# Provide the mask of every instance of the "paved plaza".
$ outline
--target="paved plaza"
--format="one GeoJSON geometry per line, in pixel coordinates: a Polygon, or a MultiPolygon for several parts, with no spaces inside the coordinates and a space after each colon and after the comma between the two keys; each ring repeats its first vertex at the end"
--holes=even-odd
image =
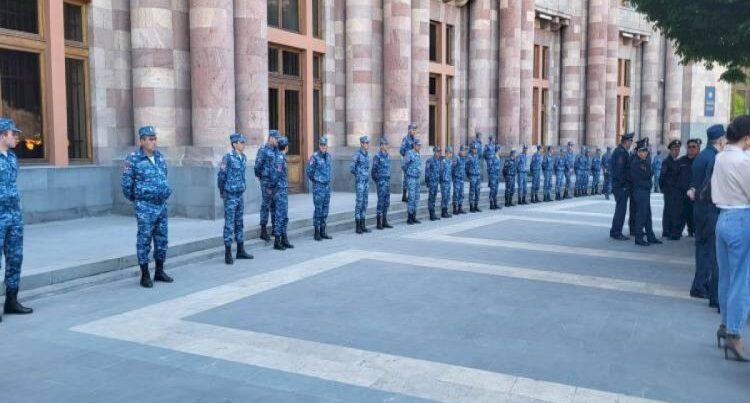
{"type": "MultiPolygon", "coordinates": [[[[750,366],[724,360],[713,336],[720,317],[702,301],[687,296],[694,269],[692,238],[645,248],[609,239],[608,230],[614,203],[598,196],[470,214],[412,226],[397,221],[396,228],[358,236],[351,230],[333,233],[333,241],[315,242],[307,236],[290,239],[296,248],[282,253],[253,243],[254,260],[225,265],[222,259],[166,265],[177,282],[142,290],[134,276],[78,289],[44,293],[25,302],[36,309],[32,317],[4,316],[0,329],[1,394],[3,402],[460,402],[679,402],[746,401],[750,366]]],[[[653,196],[654,226],[659,235],[663,201],[653,196]]]]}

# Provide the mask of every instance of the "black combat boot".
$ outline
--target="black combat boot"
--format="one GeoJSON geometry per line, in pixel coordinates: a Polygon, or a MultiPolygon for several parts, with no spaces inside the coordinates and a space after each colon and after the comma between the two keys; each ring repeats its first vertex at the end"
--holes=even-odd
{"type": "Polygon", "coordinates": [[[470,208],[469,212],[472,213],[476,212],[474,208],[474,205],[471,201],[470,203],[470,208]]]}
{"type": "Polygon", "coordinates": [[[164,272],[164,262],[162,261],[156,261],[156,268],[154,277],[154,281],[156,281],[168,283],[172,283],[174,280],[164,272]]]}
{"type": "Polygon", "coordinates": [[[286,232],[285,231],[282,235],[281,240],[282,245],[287,249],[291,249],[295,247],[293,245],[289,243],[288,237],[286,232]]]}
{"type": "Polygon", "coordinates": [[[462,209],[462,204],[458,204],[458,210],[459,214],[467,214],[467,212],[466,211],[462,209]]]}
{"type": "Polygon", "coordinates": [[[228,265],[232,265],[234,262],[231,246],[225,246],[225,263],[228,265]]]}
{"type": "Polygon", "coordinates": [[[455,203],[452,204],[452,209],[453,215],[457,215],[460,214],[457,209],[457,204],[455,203]]]}
{"type": "Polygon", "coordinates": [[[569,193],[567,189],[567,187],[562,197],[564,199],[569,199],[570,197],[569,193]]]}
{"type": "Polygon", "coordinates": [[[495,210],[495,206],[493,200],[491,199],[489,199],[489,209],[491,210],[495,210]]]}
{"type": "Polygon", "coordinates": [[[523,200],[520,194],[519,194],[517,198],[517,205],[521,205],[523,204],[523,200]]]}
{"type": "Polygon", "coordinates": [[[6,288],[6,293],[4,307],[4,314],[31,314],[34,310],[24,306],[18,302],[17,297],[18,293],[18,289],[14,289],[6,288]]]}
{"type": "Polygon", "coordinates": [[[281,238],[281,236],[276,235],[274,239],[274,247],[272,247],[276,250],[282,250],[282,251],[286,249],[282,243],[281,238]]]}
{"type": "Polygon", "coordinates": [[[383,212],[382,223],[383,228],[390,229],[391,229],[394,227],[388,223],[387,216],[387,211],[383,212]]]}
{"type": "Polygon", "coordinates": [[[360,221],[359,219],[355,219],[355,232],[358,234],[362,234],[362,230],[361,228],[360,221]]]}
{"type": "Polygon", "coordinates": [[[555,200],[558,201],[559,201],[561,197],[559,192],[556,192],[555,196],[555,200]]]}
{"type": "Polygon", "coordinates": [[[381,230],[383,229],[382,220],[382,216],[378,214],[376,217],[376,229],[381,230]]]}
{"type": "Polygon", "coordinates": [[[261,225],[260,239],[262,239],[267,242],[270,241],[270,237],[267,231],[266,225],[261,225]]]}
{"type": "Polygon", "coordinates": [[[405,188],[402,192],[402,202],[407,202],[408,200],[407,195],[407,191],[405,188]]]}
{"type": "Polygon", "coordinates": [[[317,241],[321,241],[322,239],[320,233],[320,227],[316,226],[314,228],[314,240],[317,241]]]}
{"type": "Polygon", "coordinates": [[[252,259],[255,257],[251,254],[247,253],[244,247],[244,243],[240,242],[237,245],[236,259],[252,259]]]}
{"type": "Polygon", "coordinates": [[[322,224],[320,227],[320,234],[321,238],[329,240],[333,238],[331,236],[327,234],[327,226],[326,224],[322,224]]]}
{"type": "Polygon", "coordinates": [[[361,222],[360,226],[363,233],[370,233],[371,231],[370,229],[366,228],[366,219],[361,219],[360,222],[361,222]]]}
{"type": "Polygon", "coordinates": [[[140,283],[142,287],[147,288],[151,288],[153,287],[153,283],[151,279],[148,264],[142,264],[140,265],[141,273],[141,278],[140,283]]]}
{"type": "Polygon", "coordinates": [[[481,212],[483,211],[479,208],[478,203],[477,201],[475,204],[475,211],[477,212],[481,212]]]}
{"type": "Polygon", "coordinates": [[[414,224],[420,224],[423,223],[419,220],[418,219],[416,213],[414,213],[413,216],[413,220],[414,224]]]}
{"type": "Polygon", "coordinates": [[[522,200],[522,204],[525,205],[530,204],[527,201],[527,200],[526,196],[523,196],[522,200]]]}
{"type": "Polygon", "coordinates": [[[407,213],[407,225],[412,225],[414,224],[413,215],[411,213],[407,213]]]}
{"type": "Polygon", "coordinates": [[[450,218],[450,215],[448,213],[448,209],[446,208],[442,208],[441,211],[441,218],[450,218]]]}

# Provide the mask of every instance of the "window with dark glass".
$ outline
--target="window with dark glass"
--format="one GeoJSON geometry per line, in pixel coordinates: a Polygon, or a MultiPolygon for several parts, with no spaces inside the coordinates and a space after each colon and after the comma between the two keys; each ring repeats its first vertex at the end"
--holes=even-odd
{"type": "Polygon", "coordinates": [[[292,90],[287,89],[284,93],[284,109],[285,116],[284,129],[284,133],[289,140],[288,154],[293,155],[300,155],[300,129],[301,125],[300,106],[300,91],[292,90]]]}
{"type": "Polygon", "coordinates": [[[450,65],[454,65],[454,53],[453,48],[455,44],[455,31],[454,26],[450,25],[446,25],[446,50],[445,48],[446,53],[446,64],[450,65]]]}
{"type": "Polygon", "coordinates": [[[432,21],[430,22],[429,35],[430,40],[429,51],[429,57],[431,61],[438,62],[439,60],[438,56],[439,52],[439,23],[432,21]]]}
{"type": "Polygon", "coordinates": [[[317,54],[313,56],[313,77],[316,81],[321,79],[320,70],[321,72],[321,57],[317,54]]]}
{"type": "Polygon", "coordinates": [[[300,23],[299,8],[299,0],[281,0],[282,6],[282,28],[290,31],[299,32],[300,23]]]}
{"type": "Polygon", "coordinates": [[[63,7],[64,15],[64,36],[66,40],[80,42],[84,41],[83,34],[84,36],[83,27],[83,9],[81,6],[68,3],[64,3],[63,7]]]}
{"type": "Polygon", "coordinates": [[[70,159],[85,159],[89,158],[89,149],[86,125],[86,113],[85,74],[85,61],[77,59],[66,58],[66,87],[67,115],[68,155],[70,159]]]}
{"type": "Polygon", "coordinates": [[[268,69],[270,73],[278,73],[279,71],[278,65],[279,63],[279,59],[278,61],[279,55],[278,50],[279,49],[270,47],[268,50],[268,69]]]}
{"type": "Polygon", "coordinates": [[[432,95],[437,95],[437,85],[438,77],[434,76],[430,76],[429,79],[429,94],[432,95]]]}
{"type": "Polygon", "coordinates": [[[280,27],[279,20],[280,9],[279,6],[279,0],[267,0],[267,22],[268,26],[273,27],[280,27]]]}
{"type": "Polygon", "coordinates": [[[286,50],[282,52],[283,57],[283,61],[282,66],[284,75],[295,76],[300,76],[300,71],[299,64],[300,54],[296,52],[286,50]]]}
{"type": "Polygon", "coordinates": [[[279,90],[275,88],[269,88],[269,128],[279,130],[279,95],[279,90]]]}
{"type": "Polygon", "coordinates": [[[36,0],[0,0],[0,28],[17,31],[36,34],[39,34],[38,4],[36,0]]]}
{"type": "Polygon", "coordinates": [[[4,49],[0,49],[0,95],[1,99],[0,108],[0,115],[7,116],[14,119],[23,132],[20,138],[20,143],[15,151],[19,158],[43,159],[45,157],[43,137],[43,118],[41,96],[40,56],[36,53],[4,49]]]}
{"type": "Polygon", "coordinates": [[[318,38],[322,37],[321,26],[321,14],[322,14],[320,9],[321,5],[321,0],[312,0],[312,32],[314,37],[318,38]]]}

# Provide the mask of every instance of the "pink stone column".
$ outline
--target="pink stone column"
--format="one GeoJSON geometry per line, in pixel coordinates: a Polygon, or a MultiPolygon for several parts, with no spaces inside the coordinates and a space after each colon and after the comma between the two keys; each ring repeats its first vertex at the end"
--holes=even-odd
{"type": "Polygon", "coordinates": [[[473,140],[475,131],[483,133],[485,143],[490,133],[490,118],[491,94],[493,90],[490,85],[489,74],[493,61],[492,43],[493,39],[492,34],[492,9],[490,0],[478,0],[470,3],[469,16],[470,29],[468,66],[469,74],[469,103],[468,107],[469,121],[469,129],[468,138],[473,140]]]}
{"type": "Polygon", "coordinates": [[[263,144],[264,134],[269,127],[268,116],[268,55],[266,3],[255,0],[234,0],[234,32],[235,46],[234,50],[235,62],[236,122],[237,129],[250,139],[252,144],[263,144]]]}
{"type": "Polygon", "coordinates": [[[519,143],[530,145],[532,141],[533,88],[533,59],[535,28],[535,0],[522,0],[522,11],[521,28],[522,32],[521,39],[521,66],[520,71],[521,75],[520,92],[520,130],[519,143]]]}
{"type": "Polygon", "coordinates": [[[680,63],[680,58],[675,52],[674,43],[666,39],[666,44],[665,101],[664,122],[664,126],[663,130],[666,143],[673,139],[681,139],[682,117],[683,83],[684,68],[680,63]]]}
{"type": "Polygon", "coordinates": [[[347,146],[355,147],[359,145],[358,137],[362,134],[372,134],[372,85],[373,77],[372,46],[373,29],[372,16],[373,10],[371,0],[346,0],[346,104],[347,146]]]}
{"type": "MultiPolygon", "coordinates": [[[[428,127],[429,105],[429,0],[412,0],[412,21],[411,25],[412,45],[411,73],[412,77],[411,102],[411,121],[418,125],[418,136],[423,144],[427,144],[429,137],[428,127]]],[[[404,134],[406,134],[406,128],[404,128],[404,134]]]]}
{"type": "Polygon", "coordinates": [[[606,101],[605,130],[603,139],[596,143],[590,144],[592,146],[597,145],[601,146],[605,143],[617,144],[618,139],[616,139],[617,127],[617,98],[618,76],[619,47],[620,45],[619,24],[618,20],[619,14],[619,0],[609,0],[610,6],[608,15],[609,19],[607,41],[608,39],[607,52],[607,58],[606,101]]]}
{"type": "Polygon", "coordinates": [[[189,20],[190,26],[190,38],[193,144],[197,146],[225,146],[229,134],[235,130],[235,70],[233,12],[234,6],[232,0],[190,0],[189,20]]]}
{"type": "Polygon", "coordinates": [[[609,9],[609,0],[589,0],[588,21],[588,49],[586,83],[586,134],[584,140],[586,144],[593,145],[604,144],[605,124],[607,67],[608,31],[609,19],[608,15],[609,9]]]}
{"type": "Polygon", "coordinates": [[[384,0],[383,21],[384,27],[383,44],[384,94],[384,134],[391,145],[399,145],[410,121],[411,109],[411,97],[412,79],[411,62],[412,44],[411,21],[412,12],[410,0],[384,0]]]}
{"type": "Polygon", "coordinates": [[[653,142],[664,144],[667,138],[662,138],[659,123],[659,116],[660,98],[661,92],[659,84],[661,61],[660,55],[661,37],[658,33],[654,33],[651,37],[649,41],[641,44],[644,64],[643,74],[641,78],[642,89],[641,110],[641,119],[640,134],[645,137],[649,137],[653,142]]]}
{"type": "Polygon", "coordinates": [[[520,126],[521,100],[521,50],[523,22],[523,9],[521,0],[515,1],[501,1],[499,7],[499,71],[498,128],[498,135],[499,143],[503,145],[518,145],[521,140],[520,126]]]}
{"type": "Polygon", "coordinates": [[[133,115],[135,129],[147,125],[153,125],[158,133],[160,145],[170,146],[177,145],[175,122],[176,117],[175,100],[175,90],[176,74],[174,66],[173,50],[174,46],[173,15],[170,2],[162,3],[144,0],[131,0],[130,5],[132,83],[133,89],[133,115]]]}
{"type": "Polygon", "coordinates": [[[560,135],[559,144],[565,144],[569,142],[578,143],[581,130],[580,124],[582,111],[580,107],[580,100],[583,95],[581,84],[582,66],[583,61],[581,54],[583,40],[580,16],[574,16],[567,27],[563,28],[562,37],[562,74],[560,115],[560,135]]]}

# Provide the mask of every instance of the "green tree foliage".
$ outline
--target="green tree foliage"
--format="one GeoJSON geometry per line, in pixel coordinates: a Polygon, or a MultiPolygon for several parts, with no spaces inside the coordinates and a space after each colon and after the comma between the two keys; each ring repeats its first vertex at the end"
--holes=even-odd
{"type": "Polygon", "coordinates": [[[748,78],[742,68],[750,67],[750,0],[630,0],[633,5],[668,38],[675,42],[677,51],[684,63],[705,62],[709,68],[715,65],[725,66],[728,70],[722,74],[722,80],[729,82],[740,82],[748,78]]]}

